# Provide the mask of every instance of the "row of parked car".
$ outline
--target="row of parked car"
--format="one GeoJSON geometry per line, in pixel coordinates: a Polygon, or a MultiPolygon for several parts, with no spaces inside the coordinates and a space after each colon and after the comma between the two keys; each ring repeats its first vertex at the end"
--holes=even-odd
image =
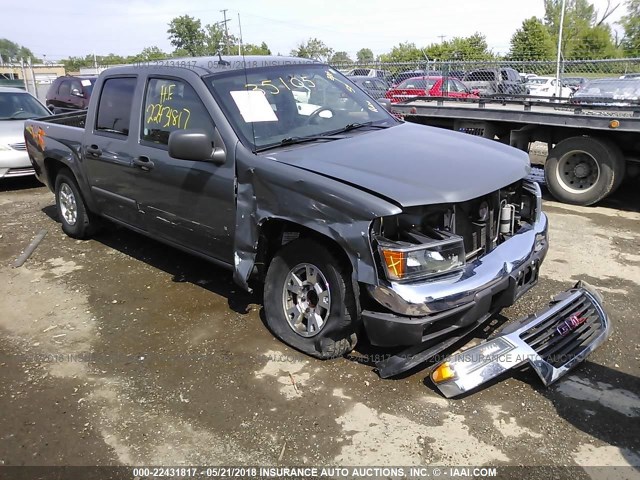
{"type": "Polygon", "coordinates": [[[358,68],[345,72],[350,79],[365,89],[376,98],[386,98],[395,103],[419,96],[445,96],[455,98],[477,98],[482,96],[523,95],[537,97],[551,101],[555,98],[578,102],[588,101],[593,102],[612,103],[616,100],[632,101],[640,99],[640,74],[628,74],[615,78],[589,80],[584,77],[564,77],[558,81],[555,77],[520,73],[511,67],[478,69],[468,72],[451,70],[445,75],[440,71],[416,70],[403,72],[393,75],[383,70],[364,68],[358,68]]]}

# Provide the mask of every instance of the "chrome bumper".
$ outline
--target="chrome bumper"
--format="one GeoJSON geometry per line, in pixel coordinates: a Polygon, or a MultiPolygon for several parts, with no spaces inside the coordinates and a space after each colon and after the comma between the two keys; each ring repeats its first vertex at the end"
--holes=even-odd
{"type": "Polygon", "coordinates": [[[393,282],[389,285],[371,285],[367,287],[372,298],[396,314],[414,317],[430,315],[470,303],[474,300],[477,294],[492,287],[507,277],[512,271],[529,262],[535,257],[542,259],[548,250],[547,231],[548,222],[545,214],[541,213],[539,219],[532,227],[524,228],[508,240],[480,259],[468,264],[464,270],[453,278],[419,283],[401,283],[393,282]]]}
{"type": "Polygon", "coordinates": [[[484,384],[509,370],[520,367],[528,362],[546,386],[553,383],[584,359],[608,338],[612,329],[599,294],[588,284],[580,281],[574,288],[557,296],[545,310],[533,316],[529,316],[507,327],[500,336],[451,356],[434,368],[430,376],[440,391],[448,398],[463,394],[484,384]]]}

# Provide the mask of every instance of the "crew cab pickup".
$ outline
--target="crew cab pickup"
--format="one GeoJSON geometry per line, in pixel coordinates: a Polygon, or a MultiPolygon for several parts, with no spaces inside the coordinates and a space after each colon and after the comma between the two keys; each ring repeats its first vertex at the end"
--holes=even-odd
{"type": "Polygon", "coordinates": [[[445,348],[460,335],[484,323],[495,311],[512,304],[535,283],[547,249],[547,218],[541,210],[541,193],[537,184],[525,180],[531,168],[527,154],[509,146],[468,135],[400,121],[356,85],[328,65],[304,59],[281,57],[207,57],[110,68],[98,76],[88,110],[26,121],[25,139],[37,176],[53,190],[62,229],[73,238],[88,238],[100,216],[231,270],[235,281],[246,289],[255,281],[263,281],[266,324],[284,343],[318,358],[341,356],[353,349],[358,335],[366,334],[371,344],[382,347],[445,348]]]}

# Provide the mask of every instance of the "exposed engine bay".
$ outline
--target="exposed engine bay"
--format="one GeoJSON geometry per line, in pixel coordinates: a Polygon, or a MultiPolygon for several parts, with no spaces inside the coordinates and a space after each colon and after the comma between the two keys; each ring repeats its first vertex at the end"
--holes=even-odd
{"type": "Polygon", "coordinates": [[[526,180],[521,180],[506,187],[483,196],[462,203],[432,205],[407,208],[402,214],[378,219],[372,224],[372,237],[378,249],[379,259],[388,280],[398,281],[445,275],[454,271],[490,252],[523,228],[534,224],[541,209],[536,194],[538,186],[526,180]]]}

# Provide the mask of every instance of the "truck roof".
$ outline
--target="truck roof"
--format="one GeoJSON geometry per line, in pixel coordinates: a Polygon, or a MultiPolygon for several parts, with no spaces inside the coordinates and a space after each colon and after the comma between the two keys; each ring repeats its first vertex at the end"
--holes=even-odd
{"type": "Polygon", "coordinates": [[[305,58],[285,56],[275,56],[253,55],[244,56],[236,55],[234,56],[222,56],[188,57],[170,58],[159,60],[142,61],[127,65],[110,68],[106,70],[110,73],[116,71],[124,73],[130,73],[136,69],[143,68],[158,69],[170,67],[191,69],[202,76],[211,74],[244,69],[246,64],[246,69],[281,65],[322,63],[315,60],[305,58]]]}

